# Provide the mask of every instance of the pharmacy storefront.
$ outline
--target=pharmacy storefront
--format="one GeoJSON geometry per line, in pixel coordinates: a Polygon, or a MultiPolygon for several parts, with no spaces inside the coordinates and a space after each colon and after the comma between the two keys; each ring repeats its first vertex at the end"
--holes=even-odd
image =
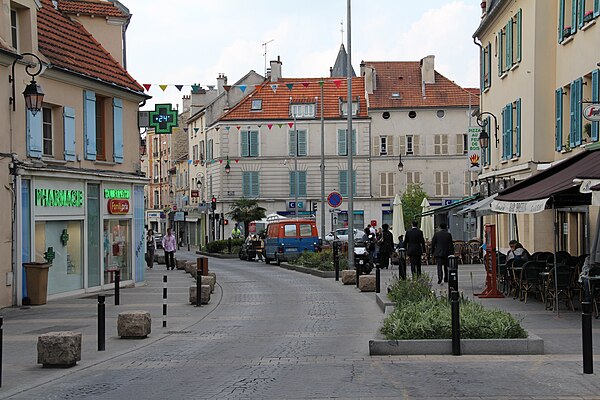
{"type": "MultiPolygon", "coordinates": [[[[48,297],[98,290],[113,286],[115,271],[120,271],[122,282],[130,284],[144,280],[144,231],[143,186],[139,184],[108,181],[99,182],[69,179],[53,179],[41,177],[20,180],[21,203],[19,233],[20,243],[18,247],[22,262],[49,262],[51,266],[48,273],[48,297]]],[[[20,280],[21,295],[17,299],[27,296],[25,270],[21,269],[20,280]]]]}

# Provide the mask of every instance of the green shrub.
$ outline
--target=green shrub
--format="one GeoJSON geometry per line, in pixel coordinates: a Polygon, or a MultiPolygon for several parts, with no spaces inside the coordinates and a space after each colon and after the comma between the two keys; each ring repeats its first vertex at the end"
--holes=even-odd
{"type": "MultiPolygon", "coordinates": [[[[227,254],[229,240],[217,240],[219,241],[208,242],[206,245],[206,250],[210,253],[220,253],[227,254]]],[[[231,254],[237,254],[240,248],[243,243],[244,239],[231,239],[232,250],[231,254]]]]}
{"type": "MultiPolygon", "coordinates": [[[[301,265],[308,268],[312,268],[317,269],[323,271],[333,271],[335,270],[333,262],[333,253],[331,249],[327,249],[320,252],[303,252],[299,257],[289,262],[296,265],[301,265]]],[[[339,261],[340,266],[340,270],[347,269],[348,262],[347,258],[340,256],[339,261]]]]}
{"type": "MultiPolygon", "coordinates": [[[[429,277],[423,276],[414,281],[396,280],[390,288],[388,296],[396,305],[395,311],[385,319],[381,331],[388,340],[431,339],[450,339],[452,335],[451,330],[451,306],[447,298],[437,298],[431,293],[429,277]]],[[[460,318],[461,338],[470,339],[527,338],[527,332],[520,326],[520,322],[509,313],[499,310],[485,308],[481,305],[462,298],[460,302],[460,318]]]]}

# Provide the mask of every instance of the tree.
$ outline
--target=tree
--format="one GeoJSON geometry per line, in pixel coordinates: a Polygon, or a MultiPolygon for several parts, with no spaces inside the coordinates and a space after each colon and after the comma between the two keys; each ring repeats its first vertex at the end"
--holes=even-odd
{"type": "Polygon", "coordinates": [[[418,216],[422,213],[421,203],[423,199],[427,197],[427,193],[423,189],[421,183],[413,183],[407,185],[406,189],[402,196],[403,215],[406,229],[410,229],[413,220],[418,220],[418,216]]]}
{"type": "Polygon", "coordinates": [[[249,223],[253,221],[263,219],[266,215],[266,209],[259,206],[258,201],[253,199],[241,198],[242,199],[235,200],[230,207],[231,211],[227,215],[232,219],[243,224],[243,230],[244,236],[247,236],[249,229],[249,223]]]}

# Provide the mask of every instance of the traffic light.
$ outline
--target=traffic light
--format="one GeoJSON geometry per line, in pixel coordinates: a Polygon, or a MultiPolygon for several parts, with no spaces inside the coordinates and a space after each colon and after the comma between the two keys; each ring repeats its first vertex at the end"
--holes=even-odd
{"type": "Polygon", "coordinates": [[[214,211],[216,210],[217,200],[217,198],[216,197],[212,197],[211,202],[211,210],[214,211]]]}
{"type": "Polygon", "coordinates": [[[312,204],[312,210],[315,214],[317,211],[318,203],[314,202],[312,204]]]}
{"type": "Polygon", "coordinates": [[[229,222],[228,219],[224,219],[223,221],[223,225],[228,225],[229,222]]]}

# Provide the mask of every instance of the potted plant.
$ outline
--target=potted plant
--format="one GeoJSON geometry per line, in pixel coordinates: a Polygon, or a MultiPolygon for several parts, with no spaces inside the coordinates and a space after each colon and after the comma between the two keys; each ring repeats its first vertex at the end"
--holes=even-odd
{"type": "Polygon", "coordinates": [[[584,15],[583,20],[584,22],[588,22],[592,20],[593,18],[593,10],[588,10],[584,15]]]}
{"type": "Polygon", "coordinates": [[[569,38],[567,37],[571,36],[571,26],[565,26],[563,29],[563,37],[565,38],[569,38]]]}

